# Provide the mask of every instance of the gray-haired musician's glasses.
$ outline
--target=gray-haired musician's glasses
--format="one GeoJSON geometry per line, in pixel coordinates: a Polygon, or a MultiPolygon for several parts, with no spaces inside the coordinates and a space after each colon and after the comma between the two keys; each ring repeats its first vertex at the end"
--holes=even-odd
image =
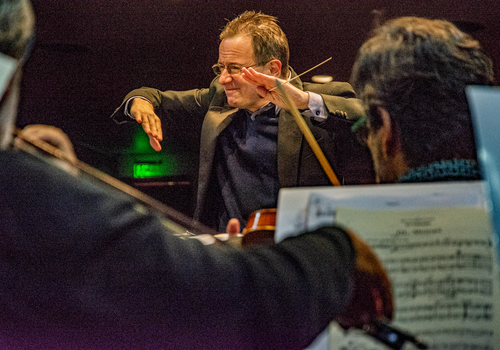
{"type": "Polygon", "coordinates": [[[220,63],[219,63],[212,65],[212,68],[215,74],[218,75],[222,74],[223,70],[227,69],[228,74],[233,76],[237,76],[241,74],[243,68],[246,68],[255,67],[259,65],[254,65],[246,67],[243,67],[237,64],[231,63],[227,66],[224,65],[220,63]]]}

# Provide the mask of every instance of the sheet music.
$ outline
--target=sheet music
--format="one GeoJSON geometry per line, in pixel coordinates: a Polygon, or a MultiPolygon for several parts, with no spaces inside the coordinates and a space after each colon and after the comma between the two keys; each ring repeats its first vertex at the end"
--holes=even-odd
{"type": "MultiPolygon", "coordinates": [[[[466,183],[414,184],[338,187],[281,190],[278,206],[277,240],[307,230],[337,222],[349,225],[371,245],[380,257],[393,283],[395,293],[396,311],[395,326],[419,336],[421,340],[430,342],[432,349],[495,349],[495,345],[500,343],[498,328],[500,294],[497,257],[482,187],[484,183],[479,181],[466,183]]],[[[360,332],[349,331],[347,336],[333,323],[308,349],[320,350],[329,349],[341,350],[354,349],[385,349],[384,346],[360,332]]]]}
{"type": "MultiPolygon", "coordinates": [[[[500,344],[500,327],[499,316],[500,294],[497,261],[492,239],[492,229],[486,209],[474,207],[440,208],[404,210],[364,210],[348,208],[337,208],[336,222],[345,225],[364,238],[379,256],[392,282],[396,308],[393,325],[418,336],[420,340],[430,345],[432,349],[495,349],[496,344],[500,344]]],[[[347,349],[355,342],[336,330],[330,333],[331,349],[347,349]]],[[[367,349],[385,349],[374,342],[367,349]]]]}
{"type": "Polygon", "coordinates": [[[313,217],[309,215],[311,209],[309,203],[312,198],[325,199],[322,210],[326,211],[325,216],[316,219],[326,220],[325,223],[332,223],[334,218],[328,216],[327,205],[331,213],[337,206],[343,206],[368,209],[422,208],[427,207],[450,206],[476,206],[483,207],[485,202],[483,192],[484,181],[475,181],[471,182],[424,183],[414,184],[388,184],[333,187],[309,187],[281,189],[279,195],[275,239],[279,241],[289,236],[299,234],[309,229],[314,229],[313,217]]]}

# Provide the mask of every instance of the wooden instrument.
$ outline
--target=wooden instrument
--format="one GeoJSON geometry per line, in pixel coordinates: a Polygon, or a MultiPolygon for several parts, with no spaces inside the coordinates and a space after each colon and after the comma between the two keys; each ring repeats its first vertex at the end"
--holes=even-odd
{"type": "Polygon", "coordinates": [[[268,208],[255,211],[251,214],[245,227],[242,232],[241,245],[244,247],[248,247],[263,244],[274,243],[274,238],[276,222],[276,208],[268,208]]]}

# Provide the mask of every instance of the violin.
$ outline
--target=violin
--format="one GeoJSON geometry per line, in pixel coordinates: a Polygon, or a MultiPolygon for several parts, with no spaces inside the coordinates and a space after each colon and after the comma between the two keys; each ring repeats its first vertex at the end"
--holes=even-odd
{"type": "Polygon", "coordinates": [[[277,208],[267,208],[255,211],[251,213],[247,222],[246,227],[242,230],[241,247],[247,247],[270,243],[274,243],[274,238],[276,223],[276,218],[277,208]]]}

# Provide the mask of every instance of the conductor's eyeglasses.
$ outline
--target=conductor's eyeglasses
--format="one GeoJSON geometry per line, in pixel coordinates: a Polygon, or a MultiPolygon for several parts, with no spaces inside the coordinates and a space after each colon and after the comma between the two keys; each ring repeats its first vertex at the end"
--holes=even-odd
{"type": "Polygon", "coordinates": [[[243,67],[237,64],[233,63],[231,63],[227,66],[224,65],[220,63],[217,63],[212,66],[213,70],[216,75],[221,75],[225,68],[227,70],[228,74],[233,76],[237,76],[241,74],[243,68],[247,68],[259,66],[257,64],[246,67],[243,67]]]}

